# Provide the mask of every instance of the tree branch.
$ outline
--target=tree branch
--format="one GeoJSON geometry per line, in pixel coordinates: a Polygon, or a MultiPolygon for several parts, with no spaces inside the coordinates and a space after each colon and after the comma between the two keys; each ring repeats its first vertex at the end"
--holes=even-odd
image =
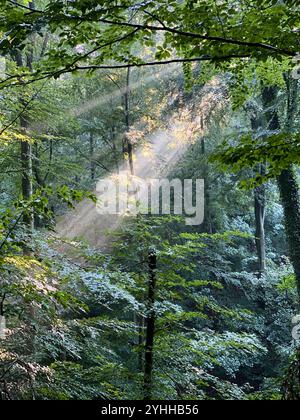
{"type": "MultiPolygon", "coordinates": [[[[62,75],[69,73],[73,73],[77,71],[94,70],[116,70],[121,69],[136,68],[147,67],[180,63],[189,63],[207,61],[217,62],[218,61],[224,61],[234,59],[244,59],[252,57],[250,54],[231,54],[231,55],[216,57],[207,56],[191,58],[183,59],[185,58],[180,58],[163,61],[144,62],[138,63],[117,64],[105,65],[97,65],[77,66],[77,65],[73,68],[66,68],[53,72],[46,72],[41,74],[41,76],[37,73],[35,78],[25,81],[23,80],[17,83],[13,83],[8,86],[20,86],[29,85],[36,82],[54,77],[57,78],[62,75]]],[[[2,88],[6,86],[7,82],[11,80],[29,77],[33,75],[29,73],[23,73],[23,74],[12,76],[0,82],[0,90],[2,84],[4,85],[2,88]]]]}
{"type": "Polygon", "coordinates": [[[118,22],[105,19],[99,19],[99,23],[100,22],[107,24],[126,27],[130,27],[138,29],[145,30],[156,31],[154,32],[160,31],[167,32],[182,36],[198,39],[218,42],[230,44],[247,47],[264,49],[267,50],[290,56],[296,56],[298,52],[278,48],[271,45],[266,44],[258,42],[239,41],[234,39],[216,36],[212,36],[197,34],[198,33],[187,32],[174,28],[170,28],[166,26],[161,26],[145,25],[126,22],[118,22]]]}
{"type": "Polygon", "coordinates": [[[228,60],[236,58],[250,58],[250,55],[240,55],[231,55],[220,57],[209,57],[211,56],[198,57],[187,59],[172,59],[164,61],[159,61],[139,63],[126,64],[114,65],[95,65],[81,66],[77,66],[73,71],[79,70],[83,71],[84,70],[94,70],[101,69],[105,70],[116,69],[125,69],[137,67],[137,68],[144,67],[173,64],[180,63],[189,63],[207,61],[219,61],[228,60]]]}
{"type": "Polygon", "coordinates": [[[28,11],[31,13],[36,13],[43,14],[44,12],[40,10],[33,9],[28,6],[24,5],[21,4],[16,1],[12,0],[5,0],[9,3],[15,6],[28,11]]]}

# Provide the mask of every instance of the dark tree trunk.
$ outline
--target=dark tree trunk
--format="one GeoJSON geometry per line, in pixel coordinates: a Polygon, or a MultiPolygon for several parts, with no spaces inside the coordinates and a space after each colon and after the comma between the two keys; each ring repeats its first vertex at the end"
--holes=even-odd
{"type": "MultiPolygon", "coordinates": [[[[201,164],[203,168],[202,176],[205,181],[205,188],[204,192],[205,198],[205,205],[204,220],[203,224],[201,228],[204,233],[214,234],[214,228],[213,217],[211,209],[211,205],[210,184],[209,167],[205,158],[206,154],[206,138],[202,136],[201,143],[201,154],[203,159],[201,164]]],[[[201,130],[204,131],[204,124],[203,117],[201,117],[201,130]]]]}
{"type": "MultiPolygon", "coordinates": [[[[33,193],[33,185],[32,180],[33,176],[32,155],[32,147],[30,143],[21,141],[21,157],[22,179],[22,196],[24,200],[29,201],[31,200],[33,193]]],[[[28,229],[32,231],[34,227],[34,219],[33,212],[28,212],[30,213],[24,215],[24,222],[28,229]]],[[[28,122],[26,117],[22,116],[20,120],[20,125],[25,135],[28,131],[28,122]]]]}
{"type": "MultiPolygon", "coordinates": [[[[266,189],[264,185],[254,188],[254,199],[255,221],[255,238],[258,260],[258,270],[261,276],[265,273],[266,267],[266,237],[265,233],[266,195],[266,189]]],[[[263,120],[258,114],[257,110],[255,109],[255,115],[251,119],[251,123],[253,134],[256,135],[259,129],[263,129],[263,120]]],[[[263,176],[265,172],[265,165],[259,165],[256,170],[263,176]]]]}
{"type": "Polygon", "coordinates": [[[126,132],[123,147],[123,152],[125,157],[128,161],[131,175],[134,175],[133,151],[133,149],[131,139],[129,138],[130,124],[130,76],[131,74],[130,67],[127,72],[126,82],[126,86],[124,98],[125,104],[125,120],[126,132]]]}
{"type": "Polygon", "coordinates": [[[266,249],[265,226],[265,186],[255,188],[254,192],[255,212],[256,236],[256,244],[258,259],[258,267],[260,275],[264,275],[266,268],[266,249]]]}
{"type": "MultiPolygon", "coordinates": [[[[41,168],[41,162],[38,143],[35,141],[33,145],[33,152],[32,159],[33,173],[38,187],[42,189],[46,187],[46,183],[47,173],[45,177],[43,177],[43,176],[41,168]]],[[[41,228],[45,226],[45,222],[36,214],[34,214],[34,226],[37,230],[37,228],[41,228]]]]}
{"type": "Polygon", "coordinates": [[[299,188],[294,170],[290,169],[284,170],[278,179],[278,184],[284,209],[286,233],[288,240],[291,260],[293,265],[297,281],[298,292],[300,297],[300,211],[299,188]]]}
{"type": "Polygon", "coordinates": [[[144,366],[144,356],[143,352],[144,344],[144,336],[145,336],[144,332],[145,328],[144,319],[142,316],[138,316],[138,370],[141,374],[143,372],[144,366]]]}
{"type": "Polygon", "coordinates": [[[94,134],[90,132],[89,145],[90,163],[90,167],[91,181],[94,181],[95,179],[95,162],[94,157],[95,149],[94,134]]]}
{"type": "Polygon", "coordinates": [[[145,364],[144,387],[144,400],[152,400],[153,378],[153,353],[154,347],[155,325],[155,300],[156,280],[157,258],[155,251],[150,251],[149,256],[149,276],[148,299],[148,309],[146,321],[146,336],[145,359],[145,364]]]}
{"type": "Polygon", "coordinates": [[[42,175],[40,165],[40,157],[38,144],[36,141],[33,146],[34,146],[33,159],[33,164],[32,162],[33,168],[33,172],[35,177],[36,183],[37,181],[38,186],[42,188],[45,187],[45,181],[42,175]]]}
{"type": "MultiPolygon", "coordinates": [[[[32,154],[32,147],[30,143],[23,140],[20,145],[21,150],[20,151],[22,174],[21,187],[22,185],[22,195],[23,199],[28,201],[32,198],[33,190],[32,177],[33,177],[32,154]]],[[[34,229],[34,217],[32,211],[28,214],[24,215],[24,223],[30,231],[34,229]]],[[[28,129],[29,125],[28,118],[25,112],[20,116],[20,125],[22,130],[25,135],[28,133],[28,129]]],[[[14,59],[18,67],[23,67],[24,63],[23,57],[21,51],[16,51],[13,56],[14,59]]],[[[22,107],[25,107],[24,100],[21,96],[19,100],[22,107]]],[[[32,67],[32,63],[27,58],[27,63],[32,67]]]]}

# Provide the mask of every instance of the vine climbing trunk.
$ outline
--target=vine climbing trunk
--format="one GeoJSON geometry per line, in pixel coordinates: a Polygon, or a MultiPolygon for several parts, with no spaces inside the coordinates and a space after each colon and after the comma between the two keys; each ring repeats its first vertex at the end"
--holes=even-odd
{"type": "Polygon", "coordinates": [[[157,259],[156,251],[149,251],[149,273],[148,296],[147,314],[146,321],[146,335],[145,358],[144,388],[144,400],[151,400],[153,392],[153,365],[154,347],[155,325],[155,303],[156,281],[157,259]]]}
{"type": "Polygon", "coordinates": [[[297,286],[300,300],[300,211],[299,188],[295,173],[292,168],[283,171],[278,178],[278,184],[284,209],[286,233],[288,240],[290,253],[290,257],[292,262],[297,282],[297,286]]]}
{"type": "MultiPolygon", "coordinates": [[[[291,166],[282,171],[277,180],[284,212],[285,225],[290,257],[295,273],[299,297],[299,307],[300,305],[300,210],[299,187],[295,172],[291,166]]],[[[272,132],[277,132],[282,129],[277,109],[275,105],[278,94],[278,90],[275,86],[263,89],[263,100],[269,122],[268,129],[272,132]]],[[[293,123],[294,117],[297,111],[297,100],[296,100],[298,89],[298,81],[291,81],[290,76],[286,76],[287,86],[287,115],[285,128],[287,132],[291,131],[293,123]],[[291,89],[291,83],[293,87],[291,89]]]]}

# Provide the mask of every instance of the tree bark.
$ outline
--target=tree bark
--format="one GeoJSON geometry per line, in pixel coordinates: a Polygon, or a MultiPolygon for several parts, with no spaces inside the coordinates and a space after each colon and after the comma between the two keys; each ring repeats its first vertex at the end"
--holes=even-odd
{"type": "Polygon", "coordinates": [[[155,251],[150,251],[149,256],[149,276],[148,299],[148,311],[146,321],[146,337],[145,360],[144,389],[144,400],[152,400],[153,382],[153,351],[154,347],[155,325],[155,300],[156,280],[157,258],[155,251]]]}
{"type": "MultiPolygon", "coordinates": [[[[203,169],[202,172],[202,176],[205,181],[205,187],[204,194],[205,200],[204,221],[200,229],[205,233],[213,234],[215,231],[214,220],[211,207],[211,201],[210,186],[211,184],[210,179],[209,166],[205,158],[207,153],[206,148],[206,138],[203,136],[201,140],[201,154],[203,159],[201,164],[203,169]]],[[[201,130],[204,131],[204,124],[203,117],[201,117],[201,130]]]]}
{"type": "Polygon", "coordinates": [[[144,364],[143,350],[144,346],[144,335],[145,337],[144,330],[145,330],[144,319],[142,316],[138,316],[138,323],[137,321],[138,327],[138,372],[142,373],[143,372],[144,364]]]}
{"type": "Polygon", "coordinates": [[[300,211],[299,188],[296,178],[296,176],[292,168],[288,168],[290,169],[284,170],[278,178],[278,184],[284,209],[286,234],[288,239],[291,262],[292,262],[296,277],[299,296],[300,298],[300,211]]]}
{"type": "MultiPolygon", "coordinates": [[[[32,198],[33,192],[33,188],[32,179],[33,175],[32,154],[32,147],[30,143],[26,141],[21,141],[21,148],[20,152],[21,158],[22,178],[21,182],[22,188],[22,196],[24,200],[28,201],[32,198]]],[[[34,227],[34,219],[33,212],[24,215],[24,223],[31,232],[34,227]]],[[[23,113],[20,118],[20,125],[23,132],[26,135],[28,131],[29,124],[27,114],[23,113]]],[[[23,67],[23,58],[21,52],[17,51],[15,56],[15,60],[18,67],[23,67]]],[[[19,101],[22,106],[24,106],[24,102],[22,97],[20,97],[19,101]]]]}
{"type": "Polygon", "coordinates": [[[115,165],[116,170],[119,175],[120,172],[119,163],[119,159],[117,147],[116,140],[116,128],[114,125],[111,130],[111,133],[112,145],[114,157],[115,165]]]}
{"type": "MultiPolygon", "coordinates": [[[[266,204],[266,191],[265,184],[254,189],[254,201],[255,223],[255,238],[258,260],[258,270],[261,277],[266,271],[266,243],[265,226],[266,204]]],[[[263,120],[258,114],[258,110],[254,108],[253,112],[255,113],[251,119],[251,123],[253,134],[256,135],[259,129],[262,129],[263,125],[263,120]]],[[[262,176],[265,172],[265,165],[258,165],[257,170],[262,176]]]]}
{"type": "MultiPolygon", "coordinates": [[[[22,179],[22,196],[24,200],[29,201],[31,200],[33,193],[33,188],[32,179],[33,175],[32,164],[32,147],[30,143],[26,142],[21,142],[21,157],[22,179]]],[[[23,219],[24,223],[31,232],[34,228],[34,216],[32,211],[28,212],[30,213],[25,214],[23,219]]],[[[21,120],[21,126],[26,134],[27,128],[27,123],[21,120]]]]}

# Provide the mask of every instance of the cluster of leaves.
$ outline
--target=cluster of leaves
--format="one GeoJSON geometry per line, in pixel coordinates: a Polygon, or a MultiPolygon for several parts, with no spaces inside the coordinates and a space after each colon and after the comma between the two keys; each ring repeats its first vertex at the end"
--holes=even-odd
{"type": "Polygon", "coordinates": [[[199,276],[208,257],[213,260],[218,259],[218,248],[223,240],[234,247],[235,238],[241,236],[248,240],[248,235],[231,232],[214,236],[183,233],[176,235],[185,226],[179,218],[128,220],[117,235],[116,252],[112,257],[95,254],[82,248],[82,255],[89,261],[88,268],[81,268],[68,261],[38,234],[34,240],[37,260],[32,257],[8,257],[3,260],[2,271],[6,279],[6,295],[5,306],[8,319],[8,338],[2,343],[3,353],[1,359],[2,372],[6,372],[5,367],[12,365],[14,375],[7,374],[4,381],[8,395],[12,398],[67,399],[142,398],[142,373],[139,362],[143,360],[144,320],[147,312],[146,299],[148,281],[147,276],[147,257],[149,246],[155,243],[158,258],[156,314],[157,320],[155,343],[155,381],[154,394],[157,398],[246,399],[248,391],[235,381],[239,371],[256,365],[267,352],[258,337],[246,329],[242,333],[239,325],[247,322],[249,312],[218,303],[218,295],[224,290],[224,283],[213,277],[203,280],[199,276]],[[98,268],[93,267],[96,255],[98,268]],[[99,269],[99,258],[103,260],[99,269]]]}

